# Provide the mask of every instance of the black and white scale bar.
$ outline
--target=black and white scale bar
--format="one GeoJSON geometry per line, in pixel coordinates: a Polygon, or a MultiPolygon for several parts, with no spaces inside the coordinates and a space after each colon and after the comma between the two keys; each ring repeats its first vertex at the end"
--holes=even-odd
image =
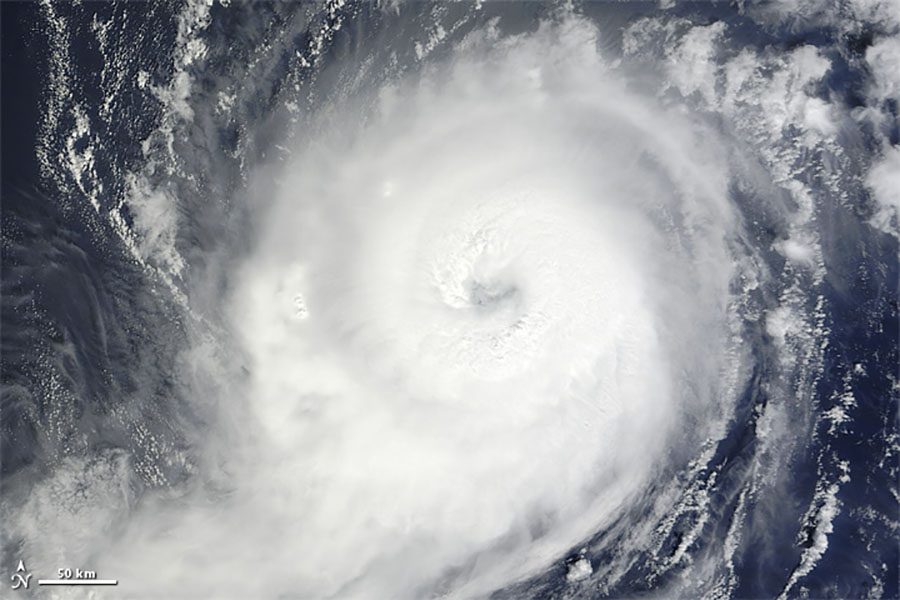
{"type": "Polygon", "coordinates": [[[118,580],[112,579],[38,579],[38,585],[52,585],[61,586],[84,585],[94,585],[113,586],[118,584],[118,580]]]}

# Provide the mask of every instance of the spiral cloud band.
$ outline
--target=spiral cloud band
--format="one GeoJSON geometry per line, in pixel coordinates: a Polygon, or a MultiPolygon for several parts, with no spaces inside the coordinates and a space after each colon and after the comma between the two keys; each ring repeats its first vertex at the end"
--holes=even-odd
{"type": "Polygon", "coordinates": [[[471,34],[455,56],[417,77],[380,89],[372,106],[344,106],[286,167],[255,250],[247,260],[233,301],[232,315],[248,357],[250,410],[262,426],[267,464],[278,465],[276,497],[286,504],[266,509],[305,516],[284,531],[304,557],[298,584],[310,595],[414,596],[457,570],[470,582],[522,573],[563,552],[615,515],[663,465],[673,429],[692,413],[716,411],[709,405],[727,401],[717,383],[727,368],[729,288],[734,261],[726,237],[733,220],[727,205],[727,167],[694,125],[628,90],[598,54],[594,27],[571,17],[530,34],[498,41],[490,29],[471,34]]]}
{"type": "MultiPolygon", "coordinates": [[[[47,43],[31,167],[4,152],[4,171],[39,172],[40,187],[3,185],[3,420],[0,429],[0,563],[26,565],[37,580],[65,568],[116,579],[115,593],[134,598],[476,599],[635,597],[892,597],[896,595],[896,358],[896,68],[900,27],[887,1],[706,4],[701,3],[387,2],[257,3],[187,0],[181,3],[9,3],[3,14],[47,43]]],[[[89,582],[38,590],[35,597],[94,597],[89,582]]],[[[19,56],[33,78],[29,45],[4,54],[19,56]]]]}

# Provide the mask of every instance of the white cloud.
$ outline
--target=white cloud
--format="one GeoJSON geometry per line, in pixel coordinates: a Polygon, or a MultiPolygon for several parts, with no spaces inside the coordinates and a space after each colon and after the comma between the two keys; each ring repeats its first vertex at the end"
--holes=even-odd
{"type": "Polygon", "coordinates": [[[581,558],[570,565],[569,565],[566,577],[567,582],[576,582],[589,578],[593,571],[589,560],[585,558],[581,558]]]}
{"type": "Polygon", "coordinates": [[[900,235],[900,229],[898,229],[898,219],[900,219],[900,147],[894,146],[888,148],[880,160],[876,161],[867,176],[866,182],[872,191],[873,196],[877,203],[877,209],[870,222],[875,227],[881,230],[894,235],[900,235]]]}
{"type": "MultiPolygon", "coordinates": [[[[444,62],[424,62],[421,74],[371,92],[372,112],[347,103],[294,153],[259,218],[257,245],[231,283],[226,312],[234,337],[231,373],[198,349],[191,359],[211,386],[195,392],[220,411],[206,452],[226,476],[187,495],[171,510],[148,499],[109,550],[96,555],[91,567],[118,576],[123,593],[253,596],[419,597],[442,583],[461,598],[477,595],[543,567],[614,517],[648,483],[670,443],[693,446],[706,432],[677,430],[686,415],[726,414],[733,388],[718,389],[721,372],[736,370],[729,322],[733,260],[728,240],[735,216],[727,200],[728,169],[714,133],[628,89],[598,52],[598,31],[586,21],[570,16],[533,33],[503,38],[492,26],[471,33],[444,62]]],[[[179,267],[173,232],[179,229],[173,199],[136,176],[131,183],[137,252],[179,267]]],[[[720,31],[715,26],[680,49],[700,62],[720,31]]],[[[582,560],[569,575],[585,577],[591,565],[582,560]]],[[[716,93],[704,78],[700,94],[716,93]]]]}
{"type": "Polygon", "coordinates": [[[866,51],[866,61],[872,76],[869,94],[874,104],[889,99],[900,100],[900,37],[896,36],[878,38],[866,51]]]}
{"type": "Polygon", "coordinates": [[[717,88],[719,75],[719,69],[717,57],[717,47],[722,41],[726,28],[724,22],[716,22],[708,26],[693,27],[681,40],[679,44],[668,56],[667,70],[671,81],[685,97],[698,92],[709,107],[714,108],[718,105],[719,95],[717,88]]]}

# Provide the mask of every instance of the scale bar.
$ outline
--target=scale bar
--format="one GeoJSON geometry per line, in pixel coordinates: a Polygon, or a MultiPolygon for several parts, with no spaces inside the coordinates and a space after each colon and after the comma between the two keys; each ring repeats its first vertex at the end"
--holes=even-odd
{"type": "Polygon", "coordinates": [[[38,585],[58,585],[62,586],[79,585],[104,585],[109,586],[118,584],[118,580],[112,579],[38,579],[38,585]]]}

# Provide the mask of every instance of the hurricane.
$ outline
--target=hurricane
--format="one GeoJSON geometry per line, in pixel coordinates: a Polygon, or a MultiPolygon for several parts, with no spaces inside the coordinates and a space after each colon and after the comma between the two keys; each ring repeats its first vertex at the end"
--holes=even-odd
{"type": "Polygon", "coordinates": [[[3,5],[2,452],[0,463],[0,558],[13,584],[37,597],[234,598],[892,598],[898,595],[898,210],[900,206],[900,8],[895,1],[690,3],[396,2],[252,3],[190,0],[180,3],[43,3],[3,5]]]}

